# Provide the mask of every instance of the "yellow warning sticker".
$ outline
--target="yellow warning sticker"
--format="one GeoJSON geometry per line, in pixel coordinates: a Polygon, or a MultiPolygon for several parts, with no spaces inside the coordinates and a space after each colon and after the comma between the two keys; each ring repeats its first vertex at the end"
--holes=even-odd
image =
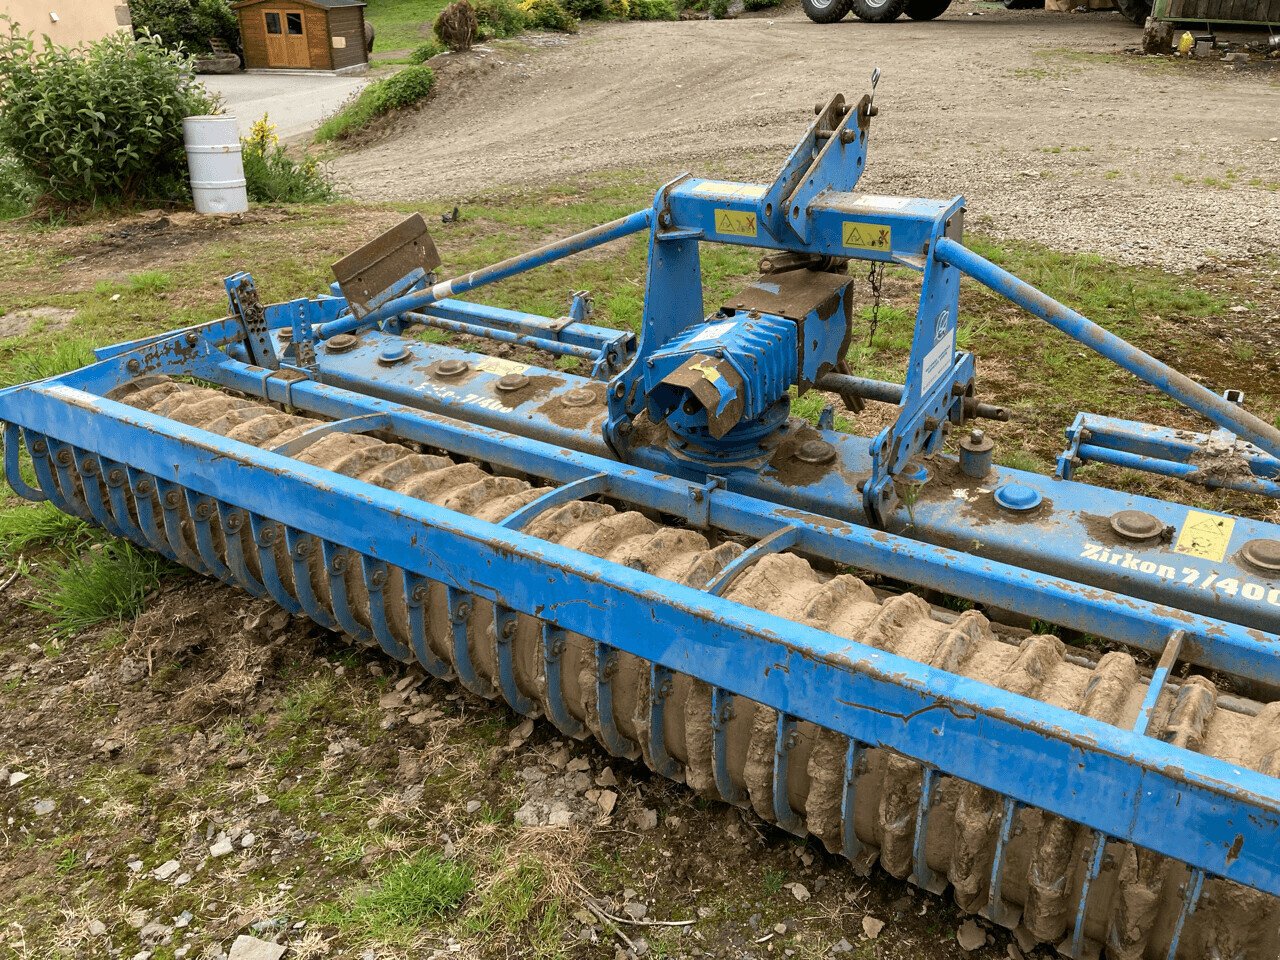
{"type": "Polygon", "coordinates": [[[1174,547],[1175,551],[1182,554],[1217,562],[1222,561],[1234,529],[1235,519],[1228,517],[1189,510],[1174,547]]]}
{"type": "Polygon", "coordinates": [[[503,358],[489,357],[476,363],[476,369],[497,375],[518,374],[523,374],[529,369],[527,365],[503,358]]]}
{"type": "Polygon", "coordinates": [[[842,229],[842,243],[846,248],[885,251],[889,251],[892,246],[891,227],[883,225],[857,221],[844,221],[842,229]]]}
{"type": "Polygon", "coordinates": [[[753,212],[739,211],[720,208],[714,209],[715,229],[719,234],[753,238],[758,237],[757,214],[753,212]]]}

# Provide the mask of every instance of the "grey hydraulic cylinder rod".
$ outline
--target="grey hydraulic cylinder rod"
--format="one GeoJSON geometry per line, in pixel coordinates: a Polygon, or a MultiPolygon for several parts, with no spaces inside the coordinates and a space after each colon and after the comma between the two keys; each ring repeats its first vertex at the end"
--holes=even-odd
{"type": "Polygon", "coordinates": [[[1280,430],[1192,380],[955,241],[942,237],[933,249],[936,258],[955,267],[1136,376],[1269,454],[1280,457],[1280,430]]]}
{"type": "Polygon", "coordinates": [[[651,221],[652,210],[646,209],[624,217],[455,278],[437,283],[429,288],[405,295],[390,301],[362,317],[344,316],[315,328],[322,339],[371,325],[393,316],[421,309],[436,301],[454,296],[580,252],[647,229],[651,221]]]}

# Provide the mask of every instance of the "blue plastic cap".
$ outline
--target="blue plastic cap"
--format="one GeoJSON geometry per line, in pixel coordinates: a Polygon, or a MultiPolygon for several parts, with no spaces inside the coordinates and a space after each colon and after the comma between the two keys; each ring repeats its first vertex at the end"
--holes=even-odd
{"type": "Polygon", "coordinates": [[[994,493],[994,497],[998,505],[1006,509],[1019,512],[1031,510],[1041,504],[1043,498],[1039,492],[1030,487],[1015,483],[1008,483],[997,488],[994,493]]]}

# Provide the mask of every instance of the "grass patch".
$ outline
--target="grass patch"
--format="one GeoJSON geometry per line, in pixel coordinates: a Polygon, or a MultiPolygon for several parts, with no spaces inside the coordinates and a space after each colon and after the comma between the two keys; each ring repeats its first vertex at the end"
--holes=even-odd
{"type": "Polygon", "coordinates": [[[80,519],[62,512],[47,501],[38,504],[17,506],[0,511],[0,558],[6,561],[37,548],[57,546],[73,549],[84,544],[94,536],[93,528],[80,519]]]}
{"type": "Polygon", "coordinates": [[[79,339],[67,339],[59,337],[50,342],[45,338],[38,347],[18,352],[10,357],[0,365],[0,389],[60,375],[95,362],[90,342],[79,339]]]}
{"type": "Polygon", "coordinates": [[[367,21],[372,24],[376,32],[376,49],[374,60],[381,59],[398,52],[418,47],[429,37],[431,25],[440,11],[447,5],[448,0],[367,0],[365,15],[367,21]]]}
{"type": "Polygon", "coordinates": [[[434,85],[434,72],[425,65],[410,66],[391,76],[368,85],[334,115],[325,121],[314,135],[318,143],[346,139],[365,128],[377,118],[398,109],[403,109],[425,99],[434,85]]]}
{"type": "Polygon", "coordinates": [[[311,915],[312,922],[336,929],[359,940],[402,945],[410,943],[423,926],[447,918],[458,908],[473,889],[473,871],[467,863],[443,858],[431,851],[422,851],[391,866],[365,890],[343,897],[341,903],[324,906],[311,915]]]}
{"type": "Polygon", "coordinates": [[[80,553],[68,552],[63,563],[31,576],[38,589],[37,597],[29,605],[50,616],[54,630],[60,634],[74,633],[105,621],[131,618],[140,612],[148,595],[158,586],[161,576],[172,567],[156,554],[137,550],[126,541],[113,540],[103,543],[100,548],[80,553]]]}

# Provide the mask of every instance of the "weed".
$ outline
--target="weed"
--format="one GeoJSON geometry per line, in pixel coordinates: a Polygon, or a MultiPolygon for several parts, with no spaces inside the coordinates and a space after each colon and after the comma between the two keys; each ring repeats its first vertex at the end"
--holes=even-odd
{"type": "Polygon", "coordinates": [[[766,894],[770,896],[776,896],[781,890],[786,878],[785,872],[769,869],[765,869],[763,876],[763,887],[766,894]]]}
{"type": "Polygon", "coordinates": [[[37,548],[57,546],[73,549],[86,543],[93,537],[93,529],[82,520],[62,512],[47,501],[32,505],[20,505],[0,511],[0,558],[6,561],[37,548]]]}
{"type": "Polygon", "coordinates": [[[314,203],[332,200],[335,195],[332,187],[322,174],[317,159],[306,154],[299,160],[292,159],[280,143],[275,127],[266,114],[252,125],[249,137],[243,139],[243,159],[247,190],[250,199],[262,203],[314,203]]]}
{"type": "Polygon", "coordinates": [[[323,906],[312,915],[313,921],[321,925],[334,927],[361,940],[371,940],[402,945],[411,941],[420,927],[427,923],[448,917],[458,908],[473,888],[473,871],[467,863],[443,858],[434,852],[424,851],[390,866],[368,889],[343,897],[341,903],[323,906]]]}
{"type": "Polygon", "coordinates": [[[32,581],[37,587],[37,597],[29,602],[30,606],[52,617],[54,630],[63,634],[74,633],[103,621],[124,619],[136,615],[165,572],[178,569],[152,553],[139,551],[125,541],[108,541],[97,549],[79,553],[68,552],[59,566],[33,574],[32,581]]]}
{"type": "Polygon", "coordinates": [[[74,849],[67,849],[55,862],[55,867],[56,871],[59,876],[66,876],[75,870],[77,859],[74,849]]]}

